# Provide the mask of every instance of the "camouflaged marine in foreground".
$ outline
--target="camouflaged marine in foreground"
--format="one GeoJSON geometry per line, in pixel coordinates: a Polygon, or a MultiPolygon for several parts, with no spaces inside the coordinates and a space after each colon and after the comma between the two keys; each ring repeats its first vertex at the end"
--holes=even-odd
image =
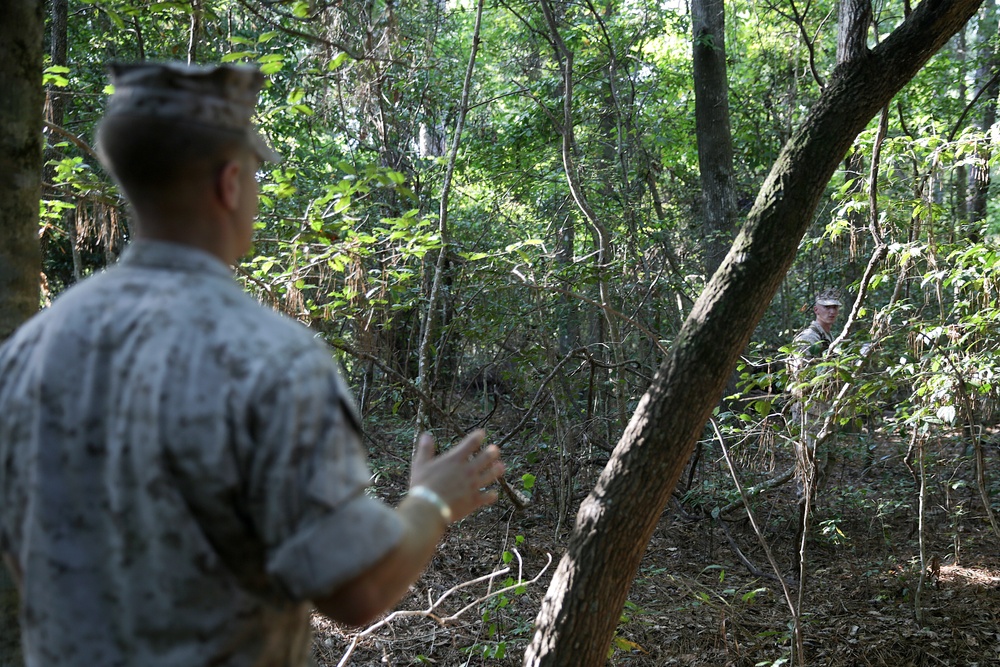
{"type": "Polygon", "coordinates": [[[439,457],[429,436],[422,438],[412,464],[410,493],[394,510],[365,492],[371,480],[353,401],[326,346],[308,329],[262,306],[242,290],[229,267],[250,249],[261,160],[279,159],[249,123],[264,78],[255,68],[147,64],[112,67],[115,90],[99,134],[101,155],[133,205],[135,240],[115,266],[69,289],[0,348],[0,549],[19,587],[26,667],[198,667],[300,667],[311,663],[310,614],[314,606],[341,623],[363,624],[395,604],[422,571],[448,525],[497,498],[484,490],[503,473],[496,446],[483,448],[480,431],[439,457]]]}

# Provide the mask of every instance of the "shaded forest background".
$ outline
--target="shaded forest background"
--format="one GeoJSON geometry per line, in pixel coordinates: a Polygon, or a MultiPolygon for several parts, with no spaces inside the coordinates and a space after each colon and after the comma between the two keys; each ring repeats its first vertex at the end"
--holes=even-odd
{"type": "MultiPolygon", "coordinates": [[[[336,349],[369,426],[375,490],[392,495],[418,428],[434,428],[442,438],[482,425],[505,450],[513,493],[529,499],[528,510],[514,512],[515,497],[505,500],[504,524],[521,538],[542,521],[553,551],[622,431],[784,145],[824,88],[838,64],[838,4],[830,2],[727,3],[724,42],[694,31],[692,8],[679,3],[329,3],[303,0],[170,2],[51,0],[46,29],[46,160],[41,230],[45,300],[116,259],[129,238],[128,211],[93,154],[93,128],[105,105],[107,61],[142,59],[256,63],[269,75],[258,122],[286,161],[259,174],[262,194],[254,251],[238,269],[239,278],[263,301],[310,326],[336,349]],[[729,126],[697,124],[692,52],[704,47],[724,57],[729,126]],[[729,221],[708,209],[698,144],[725,139],[731,144],[729,221]],[[563,76],[572,61],[571,89],[563,76]]],[[[843,289],[853,322],[836,355],[824,361],[821,381],[834,383],[840,396],[830,422],[848,474],[823,493],[827,509],[814,526],[821,545],[837,545],[851,536],[855,512],[923,537],[926,508],[933,507],[953,547],[935,556],[956,567],[976,550],[960,537],[963,521],[995,533],[997,423],[1000,214],[996,207],[998,53],[997,4],[988,0],[975,18],[859,136],[812,221],[792,269],[760,323],[726,394],[676,494],[675,516],[715,525],[703,538],[723,540],[727,517],[742,508],[720,444],[725,443],[746,485],[780,479],[790,460],[784,359],[791,336],[811,319],[812,296],[823,286],[843,289]],[[910,485],[884,490],[863,475],[879,465],[912,472],[910,485]]],[[[921,547],[878,555],[877,571],[898,567],[915,581],[904,603],[923,624],[918,588],[934,561],[921,547]]],[[[502,660],[528,637],[495,629],[474,642],[477,661],[502,660]]],[[[868,41],[875,44],[902,20],[908,4],[875,4],[868,41]]],[[[795,519],[793,499],[776,511],[770,530],[780,536],[795,519]]],[[[612,644],[622,660],[651,646],[621,636],[612,644]]],[[[773,626],[776,664],[788,635],[773,626]]],[[[506,561],[512,543],[489,544],[506,561]]]]}

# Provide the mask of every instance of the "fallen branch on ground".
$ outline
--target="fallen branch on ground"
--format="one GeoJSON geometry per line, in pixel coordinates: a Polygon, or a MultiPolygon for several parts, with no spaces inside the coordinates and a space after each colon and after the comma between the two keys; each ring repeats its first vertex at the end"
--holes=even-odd
{"type": "Polygon", "coordinates": [[[493,580],[510,572],[510,567],[506,567],[483,576],[459,584],[447,590],[423,610],[402,610],[394,612],[362,631],[354,635],[344,655],[338,663],[337,667],[345,667],[349,662],[351,656],[361,640],[401,617],[421,617],[430,618],[445,626],[453,623],[470,609],[488,600],[515,589],[536,583],[548,569],[552,561],[552,554],[547,554],[547,563],[533,579],[524,582],[522,574],[522,558],[517,550],[511,549],[518,561],[518,575],[517,582],[482,596],[450,615],[442,617],[435,612],[447,598],[457,591],[482,582],[493,580]]]}

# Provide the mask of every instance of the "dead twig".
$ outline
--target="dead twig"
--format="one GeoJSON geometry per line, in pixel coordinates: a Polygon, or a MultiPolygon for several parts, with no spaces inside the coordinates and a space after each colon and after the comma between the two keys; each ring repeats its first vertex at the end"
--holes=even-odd
{"type": "Polygon", "coordinates": [[[506,567],[488,574],[456,585],[446,591],[435,600],[431,601],[429,606],[422,610],[402,610],[394,612],[362,631],[354,635],[344,655],[338,663],[337,667],[346,667],[354,651],[362,639],[400,618],[407,617],[421,617],[430,618],[445,626],[453,623],[467,611],[484,602],[510,591],[536,583],[544,574],[552,563],[552,555],[547,552],[547,563],[532,580],[524,581],[522,575],[522,559],[517,550],[512,550],[518,561],[518,578],[516,583],[490,592],[468,604],[452,614],[442,617],[435,612],[446,599],[456,592],[484,581],[491,581],[510,572],[511,567],[506,567]]]}
{"type": "Polygon", "coordinates": [[[722,435],[714,418],[711,423],[729,469],[731,476],[744,504],[748,517],[772,568],[781,586],[783,594],[791,612],[793,623],[793,632],[799,656],[803,655],[801,624],[798,608],[793,599],[789,588],[773,555],[769,545],[758,526],[747,496],[739,480],[733,463],[722,435]]]}

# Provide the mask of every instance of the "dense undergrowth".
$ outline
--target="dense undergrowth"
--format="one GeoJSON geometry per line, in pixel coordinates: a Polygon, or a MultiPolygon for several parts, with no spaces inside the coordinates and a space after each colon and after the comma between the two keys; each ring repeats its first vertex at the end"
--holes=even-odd
{"type": "MultiPolygon", "coordinates": [[[[989,665],[1000,659],[1000,540],[990,527],[976,484],[972,448],[960,429],[941,433],[924,460],[927,485],[923,526],[927,567],[920,597],[920,480],[907,439],[864,430],[839,433],[830,444],[839,453],[829,481],[817,494],[807,541],[802,617],[808,664],[842,667],[865,665],[989,665]]],[[[689,470],[661,518],[633,584],[611,648],[608,665],[758,666],[787,664],[791,651],[790,611],[780,585],[742,506],[720,515],[718,509],[739,498],[717,442],[706,439],[695,470],[689,470]]],[[[594,481],[607,452],[592,448],[579,451],[568,516],[560,515],[557,492],[549,487],[557,477],[553,451],[535,461],[531,505],[519,512],[506,499],[450,530],[432,564],[400,608],[420,612],[450,588],[512,564],[513,572],[456,592],[430,615],[403,616],[361,639],[345,665],[518,665],[552,569],[538,583],[480,600],[503,586],[534,577],[545,567],[548,553],[559,558],[575,508],[594,481]],[[460,617],[441,624],[442,619],[473,603],[460,617]]],[[[795,597],[797,590],[797,546],[793,543],[798,511],[793,480],[756,495],[749,503],[776,564],[795,597]]],[[[793,462],[783,432],[745,440],[741,454],[733,456],[743,485],[775,478],[793,462]]],[[[315,653],[321,666],[337,665],[347,651],[353,632],[317,617],[315,653]]],[[[392,501],[404,491],[406,467],[375,452],[376,492],[392,501]]],[[[523,487],[528,464],[520,445],[510,444],[505,456],[516,462],[507,478],[523,487]]],[[[1000,438],[991,429],[984,434],[989,462],[995,466],[1000,438]]],[[[988,480],[990,494],[1000,492],[1000,479],[988,480]]],[[[394,437],[374,426],[374,440],[394,437]]]]}

